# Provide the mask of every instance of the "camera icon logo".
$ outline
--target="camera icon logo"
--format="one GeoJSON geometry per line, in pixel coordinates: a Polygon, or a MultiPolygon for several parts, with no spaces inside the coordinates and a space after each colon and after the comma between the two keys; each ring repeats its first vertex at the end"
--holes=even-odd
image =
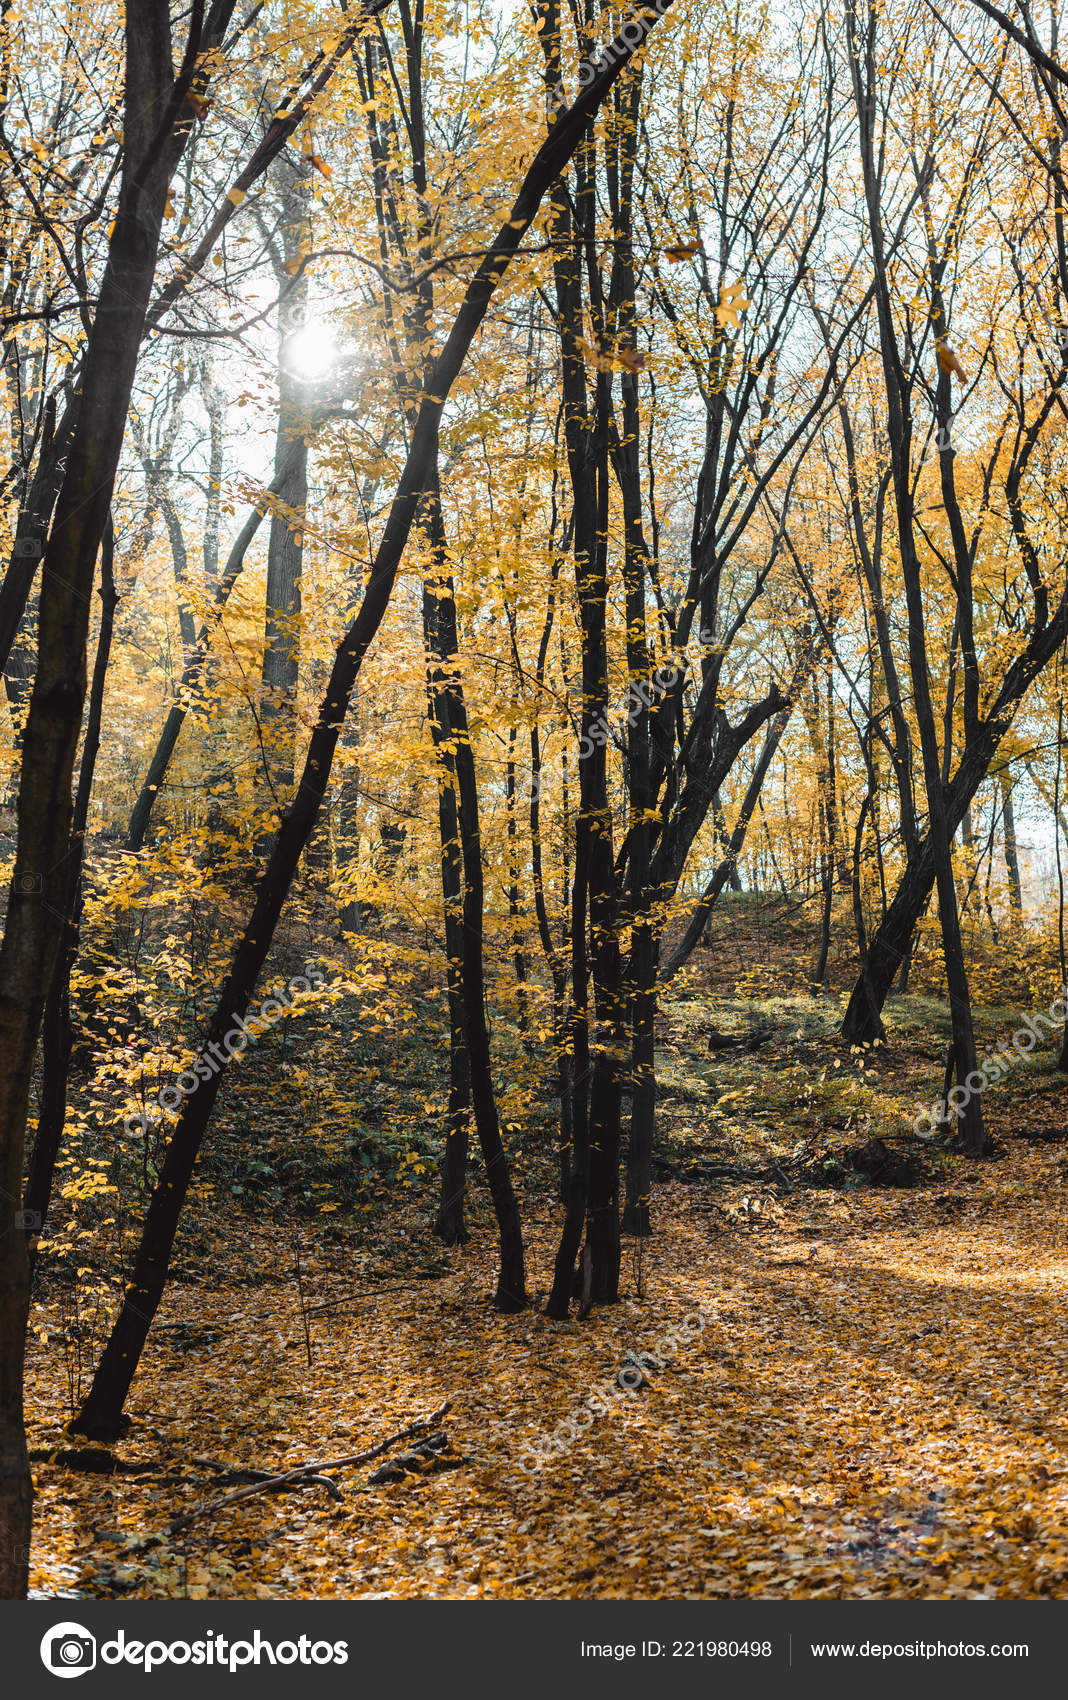
{"type": "Polygon", "coordinates": [[[42,1225],[42,1217],[39,1211],[23,1209],[16,1211],[14,1221],[15,1228],[26,1232],[35,1233],[40,1232],[42,1225]]]}
{"type": "Polygon", "coordinates": [[[51,1673],[64,1679],[79,1676],[96,1666],[96,1639],[90,1632],[77,1623],[65,1622],[55,1626],[46,1633],[42,1640],[40,1650],[42,1662],[51,1673]]]}
{"type": "Polygon", "coordinates": [[[13,891],[19,895],[31,895],[40,894],[43,889],[43,877],[37,872],[23,872],[13,878],[13,891]]]}

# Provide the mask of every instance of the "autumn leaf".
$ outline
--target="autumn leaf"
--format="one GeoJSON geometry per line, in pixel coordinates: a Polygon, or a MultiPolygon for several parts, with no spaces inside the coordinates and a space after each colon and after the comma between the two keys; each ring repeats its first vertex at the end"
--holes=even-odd
{"type": "Polygon", "coordinates": [[[704,251],[703,241],[698,239],[676,243],[666,246],[663,251],[670,263],[677,264],[704,251]]]}
{"type": "Polygon", "coordinates": [[[744,284],[739,281],[731,285],[725,285],[721,291],[720,297],[715,309],[715,317],[721,326],[729,325],[736,329],[740,324],[740,314],[751,305],[751,301],[744,296],[744,284]]]}
{"type": "Polygon", "coordinates": [[[604,352],[600,346],[583,338],[577,338],[577,348],[585,362],[596,370],[610,372],[614,369],[610,354],[604,352]]]}
{"type": "Polygon", "coordinates": [[[637,375],[646,368],[647,357],[644,352],[632,347],[607,348],[580,338],[578,342],[579,351],[587,363],[599,371],[608,372],[625,371],[637,375]]]}
{"type": "Polygon", "coordinates": [[[957,354],[944,339],[937,339],[935,344],[938,365],[941,372],[948,375],[954,375],[962,382],[966,382],[966,374],[957,354]]]}
{"type": "Polygon", "coordinates": [[[635,348],[622,347],[616,350],[616,356],[619,367],[632,374],[638,374],[646,368],[647,358],[645,353],[635,348]]]}

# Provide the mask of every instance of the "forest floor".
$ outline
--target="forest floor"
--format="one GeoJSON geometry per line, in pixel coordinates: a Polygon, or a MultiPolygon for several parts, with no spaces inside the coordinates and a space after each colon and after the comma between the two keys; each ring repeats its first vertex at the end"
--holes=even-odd
{"type": "MultiPolygon", "coordinates": [[[[911,1117],[940,1090],[947,1012],[930,996],[893,1000],[886,1046],[861,1054],[836,1038],[839,996],[754,995],[744,937],[735,966],[702,962],[665,1003],[659,1112],[662,1154],[651,1240],[625,1240],[621,1302],[578,1321],[551,1323],[537,1308],[503,1318],[489,1308],[497,1258],[480,1172],[472,1175],[471,1242],[448,1251],[427,1236],[436,1179],[415,1143],[412,1184],[361,1215],[330,1202],[332,1169],[303,1158],[300,1220],[269,1188],[288,1134],[272,1135],[280,1084],[269,1058],[246,1065],[224,1112],[231,1130],[256,1127],[261,1191],[219,1158],[205,1167],[170,1285],[130,1400],[133,1424],[111,1467],[111,1454],[70,1456],[64,1425],[96,1347],[47,1273],[35,1312],[29,1395],[37,1490],[32,1582],[37,1597],[1020,1598],[1068,1596],[1068,1244],[1068,1084],[1041,1051],[985,1096],[996,1154],[976,1163],[910,1139],[911,1117]],[[168,1535],[170,1521],[232,1488],[218,1468],[283,1470],[366,1450],[449,1400],[447,1469],[428,1466],[371,1486],[375,1463],[336,1472],[340,1500],[321,1484],[239,1500],[168,1535]],[[847,1156],[877,1132],[913,1170],[908,1186],[869,1185],[847,1156]],[[627,1353],[648,1353],[697,1311],[705,1322],[680,1335],[636,1392],[613,1396],[627,1353]],[[539,1465],[531,1452],[594,1395],[609,1409],[539,1465]],[[709,1032],[772,1031],[752,1053],[707,1048],[709,1032]]],[[[560,1218],[549,1193],[552,1103],[546,1092],[544,1149],[520,1176],[531,1292],[548,1289],[560,1218]]],[[[981,1037],[992,1045],[1021,1025],[1018,1010],[982,1009],[981,1037]]],[[[403,1079],[394,1051],[390,1090],[409,1094],[426,1057],[403,1079]]],[[[352,1063],[367,1079],[368,1049],[352,1063]]]]}

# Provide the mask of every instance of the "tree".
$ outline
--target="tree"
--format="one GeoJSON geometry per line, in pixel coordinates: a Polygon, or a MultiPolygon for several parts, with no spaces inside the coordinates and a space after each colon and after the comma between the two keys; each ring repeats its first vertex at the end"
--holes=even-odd
{"type": "Polygon", "coordinates": [[[189,132],[193,114],[182,112],[201,51],[220,41],[232,5],[196,6],[179,75],[174,76],[169,6],[150,0],[127,15],[123,168],[107,263],[81,369],[81,391],[53,523],[44,553],[39,613],[38,661],[24,734],[16,859],[0,961],[0,1184],[9,1225],[0,1240],[0,1593],[8,1597],[24,1592],[31,1517],[31,1491],[21,1414],[23,1348],[28,1298],[26,1234],[16,1223],[30,1078],[44,1003],[53,974],[67,911],[72,774],[85,689],[85,653],[91,588],[107,518],[144,322],[150,298],[168,186],[189,132]]]}

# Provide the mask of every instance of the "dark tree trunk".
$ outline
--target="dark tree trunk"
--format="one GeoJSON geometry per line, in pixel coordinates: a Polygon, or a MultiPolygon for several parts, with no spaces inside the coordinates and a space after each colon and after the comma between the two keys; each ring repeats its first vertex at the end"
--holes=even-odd
{"type": "MultiPolygon", "coordinates": [[[[631,820],[627,889],[631,926],[631,946],[624,977],[624,994],[629,1010],[631,1079],[631,1105],[622,1232],[641,1237],[652,1233],[651,1189],[656,1097],[655,1049],[659,937],[652,911],[654,893],[651,881],[652,810],[649,686],[651,667],[646,620],[646,596],[651,558],[642,523],[642,489],[639,453],[641,423],[637,376],[624,370],[620,378],[621,422],[611,457],[622,498],[625,531],[623,565],[629,698],[625,771],[631,820]]],[[[637,75],[623,92],[631,97],[620,115],[620,158],[608,178],[616,243],[610,294],[617,303],[619,336],[626,345],[636,345],[635,274],[632,242],[634,149],[641,85],[637,75]]],[[[717,790],[711,802],[722,828],[722,811],[717,790]]]]}
{"type": "Polygon", "coordinates": [[[45,1006],[42,1028],[42,1083],[38,1125],[30,1159],[23,1199],[24,1218],[30,1238],[30,1272],[32,1276],[37,1241],[47,1219],[55,1168],[66,1118],[68,1077],[73,1043],[70,1003],[70,977],[78,951],[83,899],[83,876],[87,821],[100,738],[104,688],[112,640],[117,599],[114,575],[114,532],[109,518],[101,548],[101,616],[78,783],[73,812],[68,868],[66,927],[45,1006]]]}
{"type": "Polygon", "coordinates": [[[72,811],[71,780],[81,725],[86,682],[85,652],[95,568],[107,520],[156,258],[167,188],[177,153],[172,133],[176,114],[169,6],[162,0],[146,0],[126,13],[125,159],[108,257],[81,375],[82,398],[43,562],[39,611],[38,663],[25,730],[18,804],[18,842],[0,963],[0,1191],[6,1219],[0,1232],[0,1597],[19,1596],[25,1591],[32,1499],[22,1414],[24,1338],[28,1305],[28,1262],[25,1230],[14,1219],[19,1206],[30,1082],[43,1010],[64,933],[72,811]]]}
{"type": "Polygon", "coordinates": [[[465,1030],[463,990],[463,857],[461,847],[447,667],[452,653],[442,632],[440,584],[426,583],[423,592],[423,621],[427,660],[427,685],[431,732],[442,768],[438,780],[438,808],[449,1024],[450,1060],[449,1091],[445,1141],[440,1170],[441,1194],[433,1232],[447,1244],[465,1243],[468,1237],[464,1221],[464,1203],[470,1127],[470,1072],[465,1030]]]}
{"type": "MultiPolygon", "coordinates": [[[[860,150],[872,254],[898,537],[907,611],[909,658],[929,817],[928,837],[934,864],[958,1078],[962,1085],[976,1070],[976,1051],[951,852],[957,820],[951,819],[929,677],[921,569],[916,547],[913,479],[911,466],[912,420],[910,394],[904,379],[893,318],[882,221],[880,172],[874,135],[876,72],[873,34],[858,40],[856,15],[851,9],[847,19],[850,65],[859,129],[860,150]]],[[[972,616],[970,558],[954,532],[958,622],[964,651],[969,649],[972,616]]],[[[977,1156],[986,1149],[980,1094],[966,1091],[960,1122],[964,1148],[977,1156]]],[[[942,440],[950,444],[951,378],[940,367],[937,394],[937,412],[942,440]]],[[[952,447],[940,454],[943,498],[953,528],[952,447]]],[[[940,297],[940,270],[932,266],[932,316],[936,331],[946,325],[940,297]]],[[[966,667],[964,721],[971,722],[977,714],[966,667]]],[[[861,966],[869,1012],[875,1000],[868,963],[861,966]]],[[[945,758],[948,773],[952,745],[947,734],[945,758]]]]}
{"type": "Polygon", "coordinates": [[[730,833],[728,832],[725,813],[720,792],[717,789],[712,798],[711,811],[716,833],[716,839],[724,854],[723,860],[728,863],[727,879],[732,892],[740,894],[743,889],[736,859],[730,859],[730,833]]]}
{"type": "Polygon", "coordinates": [[[505,776],[507,821],[508,869],[508,911],[512,937],[512,957],[516,981],[518,1027],[528,1051],[531,1044],[530,1035],[528,975],[520,900],[520,874],[518,833],[516,816],[517,804],[516,765],[515,761],[516,729],[511,727],[508,734],[508,753],[505,776]]]}
{"type": "Polygon", "coordinates": [[[1014,807],[1012,797],[1012,778],[1007,768],[1001,778],[1003,809],[1004,844],[1006,866],[1009,882],[1012,907],[1018,916],[1022,911],[1022,884],[1018,851],[1014,807]]]}
{"type": "Polygon", "coordinates": [[[39,564],[43,555],[53,511],[63,479],[65,456],[70,447],[78,409],[73,399],[65,408],[51,442],[43,446],[38,465],[18,517],[10,561],[0,591],[0,666],[4,673],[9,701],[14,709],[25,702],[29,688],[22,657],[12,666],[13,656],[39,564]]]}
{"type": "Polygon", "coordinates": [[[651,1195],[656,1093],[655,1047],[658,951],[653,927],[647,918],[636,930],[629,965],[630,988],[632,1001],[632,1100],[626,1172],[626,1201],[622,1221],[622,1232],[644,1238],[652,1233],[651,1195]]]}
{"type": "MultiPolygon", "coordinates": [[[[501,1258],[495,1304],[507,1313],[520,1310],[526,1305],[524,1252],[518,1205],[509,1173],[496,1105],[486,1010],[483,941],[485,893],[476,773],[462,683],[454,674],[448,685],[449,732],[454,746],[460,840],[463,856],[462,953],[461,992],[472,1109],[487,1179],[498,1223],[501,1258]]],[[[446,595],[439,600],[438,631],[444,652],[452,659],[458,651],[455,603],[449,581],[446,595]]],[[[435,465],[431,501],[431,535],[437,557],[445,565],[445,539],[435,465]]]]}
{"type": "MultiPolygon", "coordinates": [[[[607,642],[608,453],[609,381],[604,370],[596,375],[592,411],[588,397],[583,349],[582,233],[595,220],[596,143],[591,137],[577,159],[574,220],[562,184],[554,191],[552,228],[558,250],[554,266],[563,369],[564,426],[573,508],[574,567],[581,640],[582,710],[580,722],[579,810],[575,831],[575,874],[572,917],[573,1151],[564,1224],[548,1311],[553,1317],[567,1317],[581,1235],[580,1210],[584,1191],[592,1302],[615,1302],[619,1277],[619,1175],[622,1047],[623,1041],[621,964],[616,924],[617,895],[607,783],[608,699],[607,642]]],[[[551,59],[552,43],[545,32],[541,43],[551,59]]],[[[590,290],[599,289],[599,278],[591,267],[590,290]]]]}

